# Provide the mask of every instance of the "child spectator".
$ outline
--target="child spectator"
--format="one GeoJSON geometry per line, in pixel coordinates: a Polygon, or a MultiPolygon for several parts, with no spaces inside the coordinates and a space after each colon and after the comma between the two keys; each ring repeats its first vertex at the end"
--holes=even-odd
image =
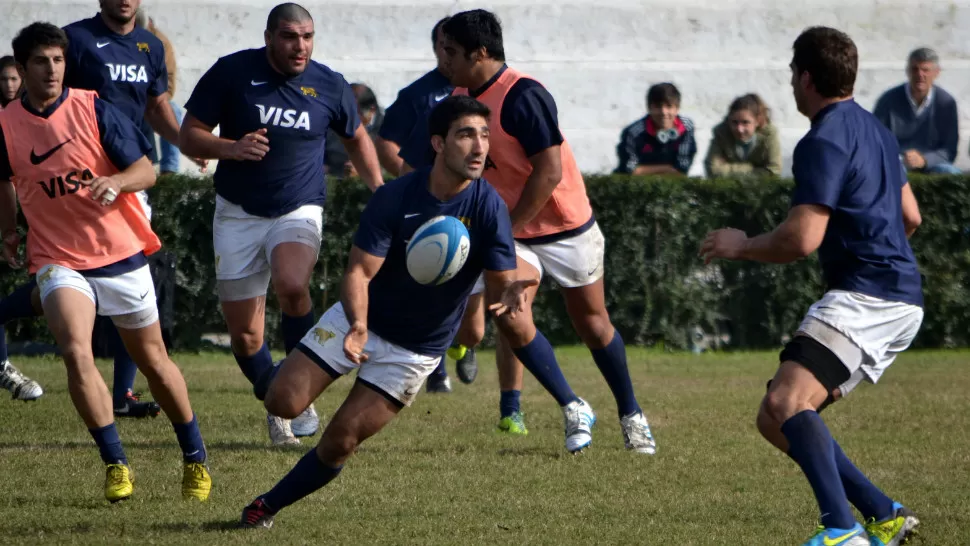
{"type": "Polygon", "coordinates": [[[648,115],[625,128],[622,132],[617,147],[618,165],[614,172],[638,175],[661,174],[671,174],[686,175],[697,151],[692,120],[679,115],[681,96],[679,91],[672,83],[660,83],[650,87],[647,94],[648,115]]]}
{"type": "Polygon", "coordinates": [[[12,101],[20,97],[22,90],[22,76],[19,68],[13,56],[4,56],[0,58],[0,109],[4,108],[12,101]]]}
{"type": "Polygon", "coordinates": [[[780,175],[782,167],[781,148],[778,133],[770,121],[770,111],[761,98],[756,94],[751,93],[737,98],[731,103],[728,114],[724,121],[713,129],[711,142],[705,162],[706,173],[708,177],[722,176],[736,174],[751,174],[780,175]]]}

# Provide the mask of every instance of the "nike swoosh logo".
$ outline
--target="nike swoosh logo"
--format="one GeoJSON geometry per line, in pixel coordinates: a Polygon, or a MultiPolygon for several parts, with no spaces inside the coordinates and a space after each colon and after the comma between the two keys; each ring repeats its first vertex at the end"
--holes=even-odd
{"type": "Polygon", "coordinates": [[[414,217],[419,215],[421,213],[413,213],[411,214],[405,214],[404,217],[406,219],[414,217]]]}
{"type": "Polygon", "coordinates": [[[96,45],[96,47],[100,49],[101,48],[105,47],[110,44],[110,42],[106,42],[102,43],[101,42],[97,42],[96,45]]]}
{"type": "Polygon", "coordinates": [[[252,80],[251,81],[251,85],[254,86],[259,86],[267,83],[266,81],[256,82],[258,81],[252,80]]]}
{"type": "Polygon", "coordinates": [[[434,99],[437,102],[439,102],[449,96],[449,94],[447,93],[439,96],[435,96],[434,99]]]}
{"type": "Polygon", "coordinates": [[[149,293],[149,292],[147,289],[146,292],[141,295],[140,297],[143,301],[146,298],[149,293]]]}
{"type": "Polygon", "coordinates": [[[64,142],[57,145],[46,153],[40,155],[36,155],[32,148],[30,155],[30,160],[31,164],[35,165],[39,165],[48,159],[62,147],[74,139],[71,138],[64,142]]]}
{"type": "Polygon", "coordinates": [[[852,531],[848,533],[839,537],[832,538],[828,537],[823,537],[823,541],[825,546],[836,546],[840,543],[851,537],[857,532],[852,531]]]}

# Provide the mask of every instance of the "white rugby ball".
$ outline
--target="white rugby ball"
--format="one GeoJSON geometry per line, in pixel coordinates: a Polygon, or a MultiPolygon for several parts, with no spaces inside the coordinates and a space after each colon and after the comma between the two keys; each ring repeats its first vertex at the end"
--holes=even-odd
{"type": "Polygon", "coordinates": [[[430,219],[424,223],[415,231],[407,245],[406,252],[406,264],[409,273],[415,281],[423,285],[441,285],[455,276],[463,266],[469,254],[470,238],[466,227],[455,217],[442,215],[430,219]]]}

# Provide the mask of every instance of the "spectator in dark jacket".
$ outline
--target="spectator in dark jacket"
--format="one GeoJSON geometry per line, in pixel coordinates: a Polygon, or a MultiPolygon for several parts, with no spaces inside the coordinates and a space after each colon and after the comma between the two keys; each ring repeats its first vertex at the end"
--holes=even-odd
{"type": "Polygon", "coordinates": [[[886,91],[878,100],[873,113],[897,138],[902,155],[901,159],[908,170],[930,173],[957,174],[961,171],[953,165],[957,152],[959,136],[957,105],[953,97],[934,83],[940,72],[939,57],[931,48],[920,48],[910,53],[907,69],[909,82],[886,91]]]}
{"type": "Polygon", "coordinates": [[[679,91],[672,83],[660,83],[649,88],[647,95],[648,115],[631,124],[622,131],[617,149],[618,165],[614,172],[638,175],[659,174],[687,174],[697,151],[692,120],[679,115],[681,96],[679,91]]]}
{"type": "Polygon", "coordinates": [[[0,57],[0,111],[14,100],[20,97],[23,91],[23,79],[18,65],[13,56],[0,57]]]}

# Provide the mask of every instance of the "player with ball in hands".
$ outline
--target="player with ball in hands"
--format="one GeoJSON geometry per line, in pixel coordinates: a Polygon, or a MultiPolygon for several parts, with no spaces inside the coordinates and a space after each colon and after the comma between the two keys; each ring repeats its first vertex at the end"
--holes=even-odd
{"type": "MultiPolygon", "coordinates": [[[[385,427],[403,407],[409,406],[450,345],[458,329],[468,296],[484,270],[489,307],[499,328],[516,347],[542,340],[525,308],[526,289],[538,281],[517,279],[515,250],[508,210],[500,196],[481,176],[489,149],[489,108],[469,96],[453,96],[440,102],[430,114],[429,127],[436,158],[431,168],[417,170],[388,183],[377,190],[362,213],[343,280],[340,302],[331,307],[280,365],[257,381],[257,396],[263,398],[268,412],[285,418],[297,416],[336,380],[359,367],[356,382],[319,441],[273,489],[257,497],[242,513],[241,527],[270,527],[277,512],[331,482],[359,444],[385,427]],[[466,226],[469,239],[463,264],[454,273],[449,257],[430,257],[454,275],[444,281],[438,276],[422,278],[420,283],[409,271],[428,269],[413,262],[408,268],[409,242],[425,224],[443,223],[439,216],[453,217],[466,226]]],[[[462,230],[444,229],[445,248],[459,248],[462,230]]],[[[550,346],[544,353],[551,359],[541,365],[559,370],[550,346]]]]}

